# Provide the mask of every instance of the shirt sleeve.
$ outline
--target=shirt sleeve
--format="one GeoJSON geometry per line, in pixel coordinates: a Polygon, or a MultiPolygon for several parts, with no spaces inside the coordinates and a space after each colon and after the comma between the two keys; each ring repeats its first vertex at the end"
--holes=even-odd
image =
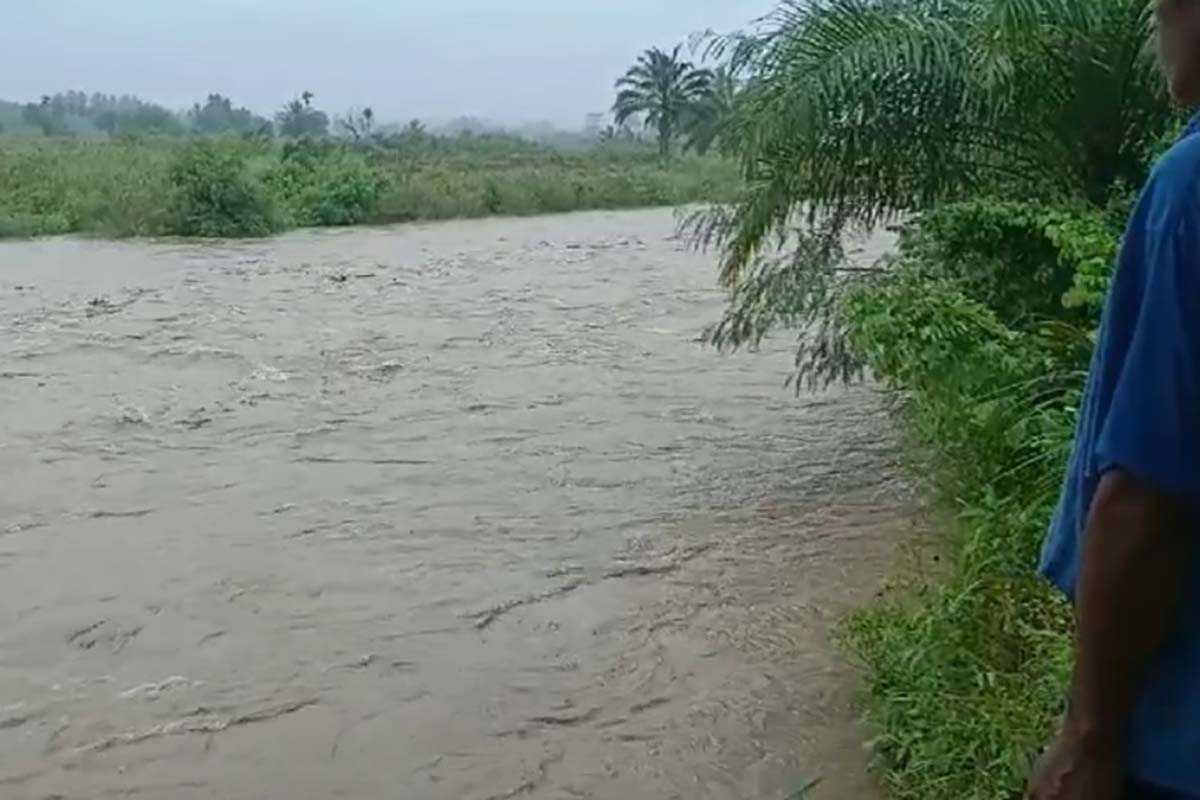
{"type": "Polygon", "coordinates": [[[1114,469],[1124,469],[1165,492],[1200,496],[1200,222],[1191,208],[1172,225],[1146,232],[1139,266],[1142,272],[1141,293],[1131,332],[1126,331],[1126,351],[1094,449],[1094,465],[1099,475],[1114,469]]]}

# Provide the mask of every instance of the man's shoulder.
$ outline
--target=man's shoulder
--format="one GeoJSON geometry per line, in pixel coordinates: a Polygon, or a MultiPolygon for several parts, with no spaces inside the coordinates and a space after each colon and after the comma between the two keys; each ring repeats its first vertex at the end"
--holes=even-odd
{"type": "Polygon", "coordinates": [[[1170,148],[1157,162],[1151,174],[1150,185],[1156,193],[1189,197],[1200,187],[1200,133],[1184,136],[1170,148]]]}
{"type": "Polygon", "coordinates": [[[1200,133],[1183,137],[1164,154],[1155,165],[1143,192],[1144,214],[1138,215],[1143,225],[1151,229],[1162,229],[1172,228],[1182,221],[1195,225],[1200,223],[1200,133]]]}

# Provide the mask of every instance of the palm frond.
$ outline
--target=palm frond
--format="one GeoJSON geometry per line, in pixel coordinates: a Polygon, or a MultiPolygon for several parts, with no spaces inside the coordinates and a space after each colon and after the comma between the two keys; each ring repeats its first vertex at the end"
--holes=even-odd
{"type": "Polygon", "coordinates": [[[707,52],[737,59],[750,73],[735,115],[722,129],[722,137],[739,159],[748,190],[729,221],[733,228],[724,238],[723,279],[732,286],[773,233],[807,211],[833,214],[869,226],[987,182],[1013,182],[1101,199],[1115,180],[1135,181],[1140,166],[1125,132],[1148,116],[1162,115],[1166,102],[1147,51],[1147,0],[787,0],[771,16],[763,33],[709,39],[707,52]]]}

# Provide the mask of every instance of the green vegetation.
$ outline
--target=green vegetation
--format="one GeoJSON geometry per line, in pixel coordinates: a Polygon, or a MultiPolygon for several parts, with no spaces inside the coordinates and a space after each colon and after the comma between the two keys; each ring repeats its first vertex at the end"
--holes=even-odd
{"type": "Polygon", "coordinates": [[[952,567],[938,578],[914,577],[847,623],[845,640],[865,665],[871,718],[879,729],[875,751],[894,796],[916,800],[1000,800],[1019,796],[1030,764],[1062,709],[1069,668],[1070,613],[1034,573],[1038,551],[1059,487],[1105,289],[1131,199],[1179,121],[1169,104],[1149,46],[1153,8],[1149,0],[974,0],[935,5],[918,0],[787,0],[760,32],[709,41],[746,79],[720,145],[739,161],[743,185],[736,201],[692,218],[692,234],[718,250],[731,303],[709,338],[726,349],[752,345],[770,331],[788,327],[800,333],[795,381],[813,386],[870,372],[888,389],[913,474],[949,514],[952,567]],[[842,245],[847,235],[902,220],[900,250],[872,268],[849,264],[842,245]]]}
{"type": "Polygon", "coordinates": [[[416,121],[405,127],[379,124],[372,108],[353,109],[335,119],[315,106],[312,92],[302,92],[267,120],[215,93],[180,114],[134,97],[65,92],[24,104],[0,103],[0,237],[76,233],[110,235],[257,236],[289,228],[684,204],[732,199],[738,183],[735,165],[699,155],[667,160],[673,141],[682,135],[688,148],[702,155],[715,143],[738,84],[729,75],[701,70],[679,59],[678,47],[671,56],[654,50],[645,60],[647,85],[634,82],[638,67],[623,79],[619,127],[582,134],[537,128],[552,145],[489,130],[484,122],[464,117],[437,135],[416,121]],[[657,151],[626,124],[641,120],[661,129],[657,151]]]}
{"type": "Polygon", "coordinates": [[[185,139],[120,137],[108,140],[0,137],[0,237],[84,232],[112,236],[145,235],[252,236],[298,226],[354,224],[682,204],[730,197],[738,181],[733,165],[710,158],[691,157],[660,166],[653,148],[616,142],[569,154],[504,135],[437,137],[413,125],[402,133],[358,142],[308,138],[279,141],[255,136],[192,140],[185,139]]]}
{"type": "Polygon", "coordinates": [[[171,189],[167,221],[172,231],[183,235],[209,237],[266,235],[278,229],[281,224],[273,201],[262,182],[255,180],[245,169],[245,156],[235,148],[223,147],[213,142],[198,142],[183,148],[174,159],[167,178],[171,189]]]}

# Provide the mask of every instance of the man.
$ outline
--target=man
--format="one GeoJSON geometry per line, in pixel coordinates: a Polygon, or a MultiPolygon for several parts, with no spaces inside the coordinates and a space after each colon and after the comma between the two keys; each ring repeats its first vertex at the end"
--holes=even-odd
{"type": "MultiPolygon", "coordinates": [[[[1195,541],[1200,535],[1200,114],[1156,166],[1134,211],[1111,287],[1065,487],[1043,556],[1043,573],[1074,600],[1077,614],[1076,663],[1065,722],[1029,785],[1029,800],[1200,800],[1200,548],[1195,541]]],[[[1159,46],[1172,95],[1183,105],[1200,107],[1200,0],[1161,0],[1158,10],[1159,46]]]]}

